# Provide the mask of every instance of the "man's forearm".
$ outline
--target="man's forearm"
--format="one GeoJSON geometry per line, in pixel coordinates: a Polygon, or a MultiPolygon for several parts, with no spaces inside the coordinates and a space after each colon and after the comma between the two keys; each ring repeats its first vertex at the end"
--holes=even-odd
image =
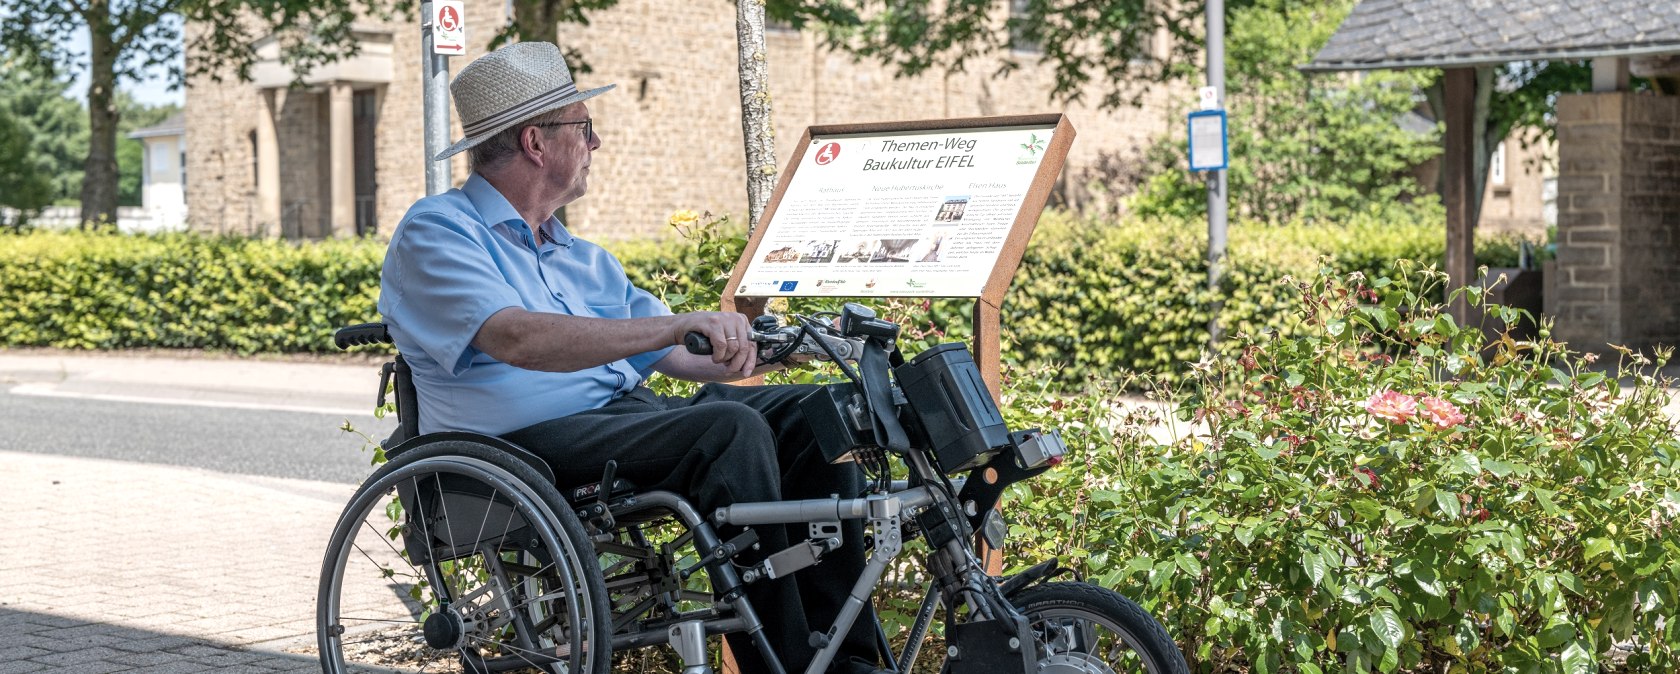
{"type": "Polygon", "coordinates": [[[631,319],[607,319],[532,312],[510,306],[487,319],[473,340],[473,346],[498,360],[524,369],[559,372],[569,372],[595,367],[635,355],[664,348],[673,344],[674,317],[655,317],[631,319]]]}

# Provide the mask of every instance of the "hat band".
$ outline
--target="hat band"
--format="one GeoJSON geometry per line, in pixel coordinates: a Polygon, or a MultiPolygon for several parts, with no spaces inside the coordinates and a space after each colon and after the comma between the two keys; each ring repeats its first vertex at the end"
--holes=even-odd
{"type": "Polygon", "coordinates": [[[472,137],[536,114],[555,102],[577,93],[575,83],[568,82],[557,88],[532,98],[520,104],[464,126],[463,131],[465,136],[472,137]]]}

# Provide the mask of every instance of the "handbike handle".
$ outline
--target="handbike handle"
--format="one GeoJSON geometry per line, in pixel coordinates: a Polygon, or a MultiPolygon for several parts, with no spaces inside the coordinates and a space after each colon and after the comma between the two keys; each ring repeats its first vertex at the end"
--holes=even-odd
{"type": "MultiPolygon", "coordinates": [[[[713,345],[709,338],[697,331],[691,331],[684,334],[683,343],[688,352],[698,355],[709,355],[713,353],[713,345]]],[[[779,340],[778,333],[768,333],[753,331],[748,334],[748,340],[755,343],[772,342],[779,340]]]]}

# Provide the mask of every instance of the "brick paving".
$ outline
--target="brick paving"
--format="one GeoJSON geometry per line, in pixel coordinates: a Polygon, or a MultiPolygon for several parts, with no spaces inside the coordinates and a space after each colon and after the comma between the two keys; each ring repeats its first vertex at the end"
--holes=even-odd
{"type": "Polygon", "coordinates": [[[114,461],[0,452],[0,471],[6,486],[0,493],[0,619],[0,674],[142,672],[150,673],[318,671],[317,663],[307,648],[313,641],[315,598],[322,555],[335,520],[354,489],[348,485],[226,474],[194,469],[114,461]]]}

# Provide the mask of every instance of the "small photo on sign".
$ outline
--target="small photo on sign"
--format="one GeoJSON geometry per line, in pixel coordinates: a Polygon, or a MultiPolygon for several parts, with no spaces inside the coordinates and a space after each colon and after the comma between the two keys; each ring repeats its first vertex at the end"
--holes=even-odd
{"type": "Polygon", "coordinates": [[[765,263],[792,263],[797,262],[800,258],[800,253],[792,246],[784,246],[773,250],[768,253],[762,258],[765,263]]]}
{"type": "Polygon", "coordinates": [[[910,250],[918,240],[914,239],[884,239],[879,241],[879,245],[869,259],[870,263],[902,263],[910,261],[910,250]]]}
{"type": "Polygon", "coordinates": [[[862,263],[869,262],[874,252],[879,246],[879,241],[874,239],[862,239],[846,243],[841,245],[835,261],[842,263],[862,263]]]}
{"type": "Polygon", "coordinates": [[[921,245],[917,246],[916,251],[913,255],[915,261],[924,263],[939,262],[941,257],[941,252],[946,238],[942,233],[924,241],[921,245]]]}
{"type": "Polygon", "coordinates": [[[806,241],[798,261],[802,263],[824,263],[832,261],[834,257],[839,244],[839,240],[830,240],[826,241],[806,241]]]}
{"type": "Polygon", "coordinates": [[[956,222],[962,220],[970,196],[948,196],[935,216],[935,222],[956,222]]]}

